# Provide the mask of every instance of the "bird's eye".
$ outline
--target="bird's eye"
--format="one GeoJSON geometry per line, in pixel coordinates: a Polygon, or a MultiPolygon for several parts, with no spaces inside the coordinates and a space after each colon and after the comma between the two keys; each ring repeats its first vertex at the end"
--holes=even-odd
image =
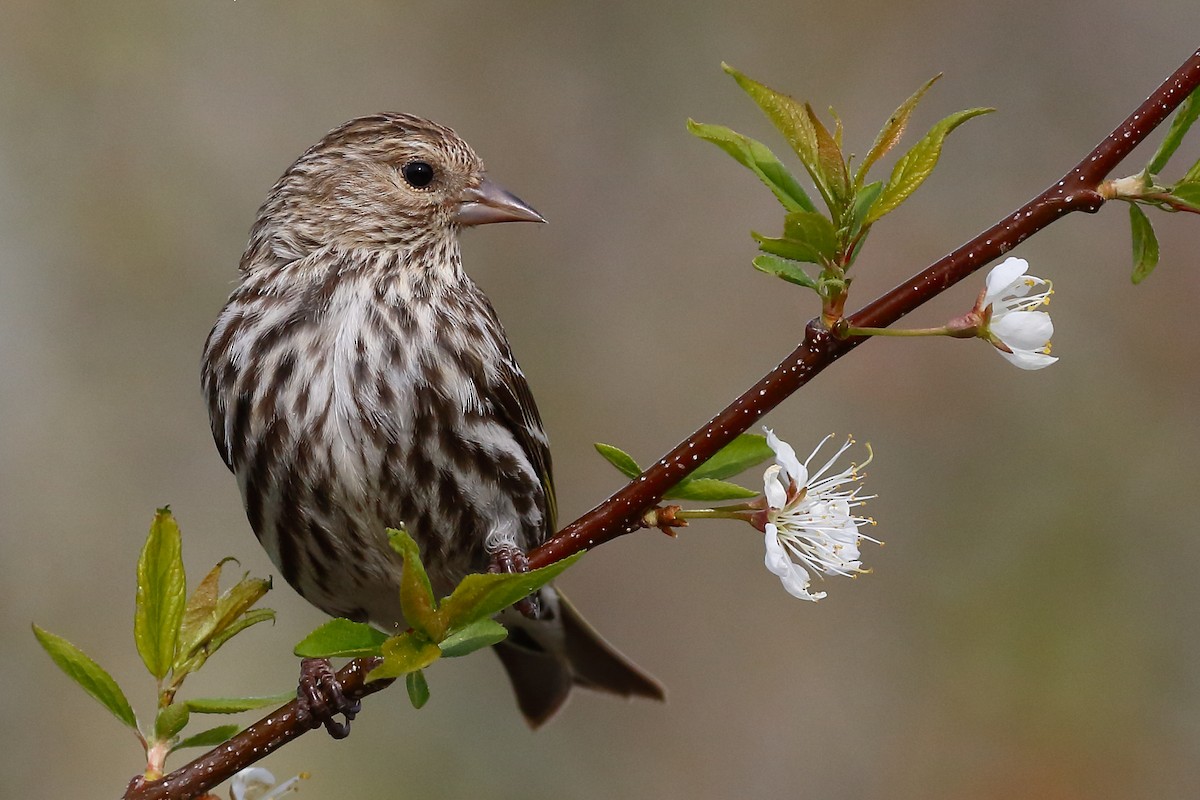
{"type": "Polygon", "coordinates": [[[426,188],[433,181],[434,175],[434,169],[429,163],[422,161],[412,161],[405,164],[401,169],[402,175],[407,183],[411,186],[418,189],[426,188]]]}

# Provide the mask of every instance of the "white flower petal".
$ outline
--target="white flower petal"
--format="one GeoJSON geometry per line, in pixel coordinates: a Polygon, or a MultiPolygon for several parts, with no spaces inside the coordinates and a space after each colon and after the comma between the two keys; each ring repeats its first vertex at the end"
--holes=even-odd
{"type": "Polygon", "coordinates": [[[781,583],[787,592],[796,598],[814,602],[826,597],[827,593],[823,591],[814,593],[808,591],[810,580],[808,574],[800,567],[793,565],[793,572],[788,576],[781,579],[781,583]]]}
{"type": "Polygon", "coordinates": [[[779,577],[782,585],[790,594],[800,599],[815,601],[826,596],[824,592],[813,594],[807,590],[812,578],[807,571],[789,558],[779,539],[776,526],[768,523],[765,535],[765,544],[766,550],[765,565],[770,572],[779,577]]]}
{"type": "Polygon", "coordinates": [[[1053,323],[1048,313],[1034,311],[1013,311],[993,320],[989,330],[1013,350],[1042,350],[1053,336],[1053,323]]]}
{"type": "Polygon", "coordinates": [[[1027,370],[1037,370],[1048,366],[1056,362],[1059,358],[1044,353],[1025,350],[1010,352],[997,350],[1001,356],[1017,367],[1027,370]]]}
{"type": "Polygon", "coordinates": [[[786,475],[784,482],[793,481],[799,486],[806,484],[808,475],[806,468],[799,461],[793,448],[787,443],[778,438],[773,431],[764,427],[768,446],[774,451],[776,463],[786,475]]]}
{"type": "Polygon", "coordinates": [[[986,279],[986,293],[984,301],[984,306],[992,303],[1009,292],[1010,287],[1027,271],[1029,266],[1026,260],[1014,257],[1010,257],[990,271],[986,279]]]}
{"type": "Polygon", "coordinates": [[[271,772],[264,768],[258,767],[248,767],[235,774],[231,781],[230,790],[230,795],[233,800],[260,800],[275,784],[275,778],[271,772]]]}
{"type": "Polygon", "coordinates": [[[769,523],[765,526],[764,540],[765,544],[765,566],[773,574],[782,577],[787,574],[792,564],[779,540],[776,525],[769,523]]]}
{"type": "Polygon", "coordinates": [[[782,468],[778,465],[773,465],[766,470],[764,477],[764,493],[770,508],[775,509],[782,509],[787,501],[787,491],[780,476],[782,468]]]}

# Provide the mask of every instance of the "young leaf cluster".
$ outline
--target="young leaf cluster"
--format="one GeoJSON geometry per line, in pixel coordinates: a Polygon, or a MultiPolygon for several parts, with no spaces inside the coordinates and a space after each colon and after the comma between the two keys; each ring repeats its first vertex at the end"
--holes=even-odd
{"type": "Polygon", "coordinates": [[[193,713],[229,714],[288,701],[295,692],[274,696],[177,700],[177,694],[188,674],[194,673],[231,638],[257,623],[275,619],[273,610],[253,607],[271,587],[270,581],[245,575],[233,586],[221,593],[219,584],[223,566],[233,559],[222,559],[188,596],[180,530],[169,508],[157,511],[137,564],[137,577],[134,628],[135,645],[145,667],[157,681],[158,701],[153,725],[140,725],[124,692],[108,672],[75,645],[34,625],[33,633],[52,659],[64,672],[136,734],[148,753],[147,778],[159,777],[166,754],[186,746],[216,746],[237,732],[239,725],[220,725],[186,737],[181,736],[193,713]]]}
{"type": "Polygon", "coordinates": [[[449,596],[437,601],[416,543],[405,530],[388,529],[390,544],[403,560],[400,590],[401,609],[410,629],[392,637],[366,624],[343,619],[331,619],[304,638],[295,648],[296,655],[303,657],[348,657],[379,656],[382,660],[367,677],[371,680],[404,677],[412,705],[420,709],[428,699],[429,691],[423,670],[442,657],[460,657],[497,643],[507,637],[507,631],[493,616],[547,584],[582,556],[582,552],[546,567],[522,573],[502,574],[472,574],[465,577],[449,596]]]}
{"type": "Polygon", "coordinates": [[[1178,109],[1164,139],[1143,172],[1137,177],[1138,189],[1119,197],[1129,202],[1133,257],[1132,283],[1137,284],[1147,277],[1157,265],[1159,257],[1159,246],[1156,234],[1146,213],[1139,207],[1139,203],[1155,207],[1163,211],[1200,213],[1200,160],[1193,164],[1176,183],[1167,185],[1160,183],[1160,175],[1192,126],[1200,116],[1200,89],[1190,95],[1178,109]]]}
{"type": "MultiPolygon", "coordinates": [[[[767,444],[764,436],[753,434],[741,434],[664,495],[664,499],[677,499],[707,502],[754,498],[759,492],[725,480],[773,457],[774,453],[767,444]]],[[[637,479],[644,471],[628,453],[612,445],[595,442],[594,447],[606,460],[627,477],[637,479]]]]}
{"type": "Polygon", "coordinates": [[[901,205],[923,183],[937,164],[946,136],[961,124],[993,109],[977,108],[956,112],[937,123],[896,162],[888,179],[868,182],[870,169],[899,143],[915,108],[937,77],[931,79],[896,109],[882,127],[862,163],[852,172],[850,159],[843,154],[842,125],[834,114],[834,128],[831,132],[811,107],[752,79],[726,64],[723,68],[754,101],[786,140],[811,179],[826,211],[820,211],[799,182],[766,145],[723,126],[688,121],[689,132],[720,147],[759,178],[781,203],[785,212],[782,237],[753,234],[761,253],[752,263],[759,270],[813,290],[823,298],[826,315],[839,316],[850,280],[846,273],[856,259],[873,224],[901,205]],[[805,264],[817,266],[816,278],[810,274],[805,264]]]}

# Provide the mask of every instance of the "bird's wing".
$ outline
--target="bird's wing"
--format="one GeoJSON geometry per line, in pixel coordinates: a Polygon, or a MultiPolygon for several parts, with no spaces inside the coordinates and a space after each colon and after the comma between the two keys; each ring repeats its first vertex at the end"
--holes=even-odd
{"type": "Polygon", "coordinates": [[[538,475],[545,494],[546,510],[541,542],[553,534],[556,527],[557,508],[553,485],[551,455],[540,415],[524,374],[514,362],[505,361],[499,375],[499,380],[488,387],[488,396],[495,408],[499,423],[507,429],[525,453],[538,475]]]}

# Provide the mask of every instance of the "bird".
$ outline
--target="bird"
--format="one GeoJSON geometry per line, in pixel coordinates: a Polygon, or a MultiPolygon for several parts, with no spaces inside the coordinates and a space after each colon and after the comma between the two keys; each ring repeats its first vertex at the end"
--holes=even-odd
{"type": "MultiPolygon", "coordinates": [[[[284,578],[303,597],[326,614],[372,624],[391,633],[406,629],[398,592],[402,561],[389,545],[386,529],[403,527],[417,542],[435,591],[446,595],[467,573],[528,568],[523,555],[554,534],[556,512],[549,445],[538,408],[490,300],[463,269],[459,238],[467,228],[502,222],[545,222],[540,213],[492,180],[474,150],[451,129],[408,113],[384,113],[356,118],[331,131],[287,168],[260,207],[239,266],[238,281],[205,342],[200,378],[217,450],[236,478],[250,527],[284,578]]],[[[663,686],[602,638],[553,585],[543,587],[519,613],[510,608],[499,616],[509,635],[494,648],[512,684],[520,712],[535,729],[556,713],[576,685],[619,695],[663,699],[663,686]]]]}

